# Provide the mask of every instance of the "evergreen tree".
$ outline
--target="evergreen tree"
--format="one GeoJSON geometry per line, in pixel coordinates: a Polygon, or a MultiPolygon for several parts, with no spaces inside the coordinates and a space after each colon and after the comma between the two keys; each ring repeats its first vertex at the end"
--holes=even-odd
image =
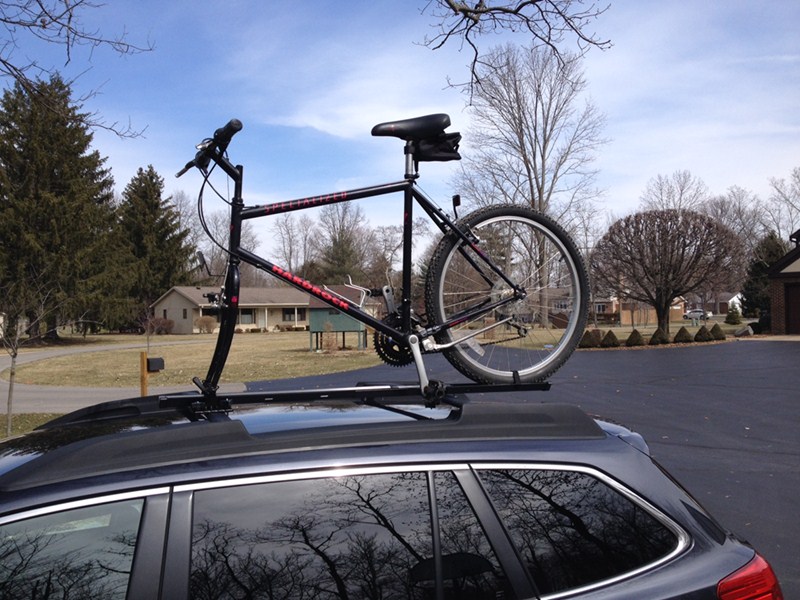
{"type": "Polygon", "coordinates": [[[33,322],[42,314],[48,314],[46,331],[53,336],[58,323],[68,319],[94,318],[98,311],[97,300],[111,292],[118,268],[114,266],[112,179],[98,152],[91,150],[92,134],[87,128],[81,107],[72,103],[70,87],[57,75],[46,82],[40,81],[29,91],[18,85],[4,93],[0,103],[0,258],[0,289],[14,284],[23,298],[16,298],[16,306],[26,306],[27,317],[33,322]]]}
{"type": "Polygon", "coordinates": [[[742,311],[745,316],[757,317],[769,313],[771,300],[770,296],[768,271],[773,264],[787,253],[789,249],[787,242],[781,239],[776,232],[772,231],[762,238],[755,247],[754,256],[747,270],[747,276],[742,291],[742,311]]]}
{"type": "Polygon", "coordinates": [[[163,180],[150,164],[145,170],[141,168],[124,189],[121,203],[118,209],[120,226],[128,248],[134,260],[128,294],[134,302],[139,317],[146,315],[150,305],[171,287],[189,282],[190,260],[194,250],[188,241],[190,231],[180,227],[180,215],[169,199],[162,198],[164,186],[163,180]]]}

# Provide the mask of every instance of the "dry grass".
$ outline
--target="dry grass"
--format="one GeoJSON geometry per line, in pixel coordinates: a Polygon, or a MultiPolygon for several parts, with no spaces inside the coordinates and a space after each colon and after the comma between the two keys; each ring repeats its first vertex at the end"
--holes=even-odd
{"type": "MultiPolygon", "coordinates": [[[[304,332],[261,334],[236,334],[222,378],[222,383],[241,382],[312,375],[352,370],[379,364],[379,360],[372,350],[362,351],[350,350],[322,353],[309,351],[309,334],[304,332]]],[[[115,349],[113,345],[96,352],[48,358],[17,368],[17,381],[22,384],[100,387],[127,387],[139,385],[140,353],[146,349],[146,338],[137,336],[99,336],[102,340],[108,339],[112,344],[141,342],[141,346],[134,349],[115,349]]],[[[149,386],[189,384],[194,376],[205,377],[213,353],[216,335],[152,336],[149,357],[164,357],[165,370],[157,374],[150,374],[149,386]]],[[[97,344],[96,338],[92,338],[86,343],[97,344]]],[[[346,341],[356,344],[354,336],[346,341]]],[[[2,376],[8,378],[7,370],[2,376]]]]}
{"type": "MultiPolygon", "coordinates": [[[[26,433],[47,422],[59,416],[58,414],[46,413],[38,413],[32,414],[27,413],[23,414],[14,414],[12,418],[12,437],[21,434],[26,433]]],[[[7,423],[7,415],[3,413],[0,417],[0,439],[5,438],[7,423]]]]}

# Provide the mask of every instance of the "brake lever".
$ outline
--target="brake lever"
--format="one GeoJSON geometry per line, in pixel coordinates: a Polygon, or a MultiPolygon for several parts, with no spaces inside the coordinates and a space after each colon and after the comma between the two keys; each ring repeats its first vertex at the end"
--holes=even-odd
{"type": "Polygon", "coordinates": [[[195,156],[195,158],[190,161],[176,174],[176,178],[178,178],[185,174],[187,171],[194,167],[204,170],[207,168],[210,161],[210,157],[207,151],[214,143],[213,139],[209,138],[205,138],[203,141],[196,145],[198,151],[195,156]]]}

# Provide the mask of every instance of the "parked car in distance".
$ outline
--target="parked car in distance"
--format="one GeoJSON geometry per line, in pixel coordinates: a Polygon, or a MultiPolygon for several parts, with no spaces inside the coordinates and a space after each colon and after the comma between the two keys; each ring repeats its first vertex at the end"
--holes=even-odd
{"type": "Polygon", "coordinates": [[[189,394],[184,405],[153,397],[107,403],[66,415],[29,434],[0,443],[0,598],[31,598],[47,589],[52,597],[164,599],[213,598],[382,598],[656,600],[685,598],[714,600],[781,599],[780,586],[771,568],[757,552],[725,530],[654,461],[643,438],[624,427],[593,418],[570,405],[448,399],[448,403],[429,408],[394,399],[278,403],[207,412],[189,394]]]}
{"type": "Polygon", "coordinates": [[[705,311],[701,309],[692,309],[683,314],[683,319],[688,320],[690,319],[699,320],[711,319],[713,316],[713,311],[705,311]]]}

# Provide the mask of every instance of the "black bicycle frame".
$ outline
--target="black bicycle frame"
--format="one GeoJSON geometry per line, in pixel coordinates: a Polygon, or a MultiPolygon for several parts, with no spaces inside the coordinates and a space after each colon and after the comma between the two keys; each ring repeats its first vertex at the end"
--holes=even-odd
{"type": "MultiPolygon", "coordinates": [[[[197,377],[193,381],[207,397],[215,395],[233,338],[239,307],[240,278],[239,265],[244,262],[266,272],[297,289],[314,296],[326,304],[381,332],[399,343],[410,346],[414,352],[421,381],[424,377],[418,353],[418,340],[408,338],[418,336],[425,339],[471,318],[488,312],[524,296],[524,291],[511,281],[479,248],[471,232],[464,232],[416,186],[416,175],[406,174],[406,178],[401,181],[340,192],[245,208],[242,196],[243,166],[234,166],[223,156],[216,156],[214,161],[234,182],[234,193],[231,202],[230,234],[228,250],[229,258],[222,296],[219,298],[220,312],[220,330],[211,363],[206,378],[201,382],[197,377]],[[404,203],[402,274],[402,296],[400,307],[401,324],[398,329],[374,317],[360,307],[336,295],[245,249],[240,246],[242,221],[250,219],[390,194],[403,192],[404,203]],[[501,277],[517,292],[514,297],[495,301],[470,310],[441,324],[430,326],[418,333],[412,334],[411,288],[412,278],[412,233],[413,207],[415,200],[444,234],[455,233],[476,252],[487,268],[501,277]]],[[[479,273],[483,270],[473,260],[467,257],[479,273]]]]}

